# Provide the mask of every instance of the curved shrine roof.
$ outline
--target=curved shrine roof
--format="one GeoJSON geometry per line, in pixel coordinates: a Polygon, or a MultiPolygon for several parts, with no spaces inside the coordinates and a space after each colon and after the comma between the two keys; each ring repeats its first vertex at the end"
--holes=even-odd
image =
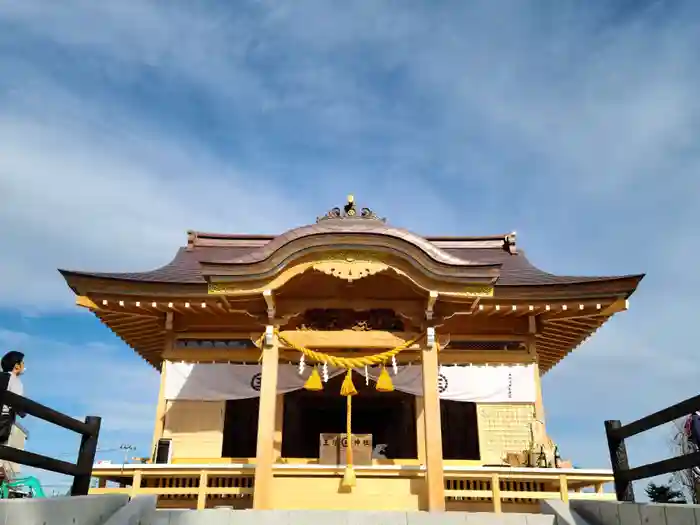
{"type": "MultiPolygon", "coordinates": [[[[430,274],[431,278],[449,284],[460,282],[467,284],[486,281],[494,288],[493,297],[479,302],[477,311],[498,320],[516,309],[516,303],[525,300],[530,312],[540,308],[541,329],[538,333],[537,350],[542,371],[547,371],[573,349],[589,337],[618,310],[615,305],[632,294],[643,275],[611,276],[565,276],[548,273],[531,264],[522,250],[516,248],[515,233],[480,237],[422,237],[407,230],[391,226],[367,209],[358,210],[351,199],[343,209],[335,208],[311,225],[295,228],[280,235],[244,235],[189,232],[187,245],[180,248],[171,262],[152,271],[120,273],[60,271],[77,295],[89,295],[92,290],[127,289],[150,296],[177,294],[197,296],[208,294],[208,277],[233,276],[244,279],[278,272],[288,261],[318,251],[362,251],[388,253],[397,258],[396,264],[408,263],[430,274]],[[558,300],[580,299],[579,308],[569,315],[566,304],[560,306],[561,311],[549,313],[551,300],[558,300]],[[594,314],[581,303],[594,298],[594,314]],[[511,308],[498,310],[504,299],[513,301],[511,308]]],[[[152,302],[150,314],[140,317],[117,310],[91,308],[97,317],[154,366],[160,364],[165,343],[162,310],[152,302]]],[[[478,298],[469,307],[477,306],[478,298]]]]}
{"type": "Polygon", "coordinates": [[[404,229],[391,226],[364,207],[359,213],[349,213],[356,209],[350,200],[343,213],[339,208],[333,209],[326,215],[317,219],[316,224],[298,227],[277,236],[265,235],[246,235],[188,232],[188,244],[178,250],[173,260],[164,266],[150,271],[117,273],[111,272],[78,272],[61,270],[62,274],[126,281],[149,283],[190,284],[207,284],[207,266],[233,265],[250,266],[264,261],[283,248],[298,240],[321,237],[331,246],[335,239],[342,237],[346,239],[355,237],[396,239],[417,248],[436,263],[445,267],[492,269],[498,271],[495,287],[564,285],[633,279],[637,283],[644,275],[608,276],[565,276],[548,273],[531,264],[522,250],[516,250],[515,233],[478,237],[423,237],[404,229]]]}

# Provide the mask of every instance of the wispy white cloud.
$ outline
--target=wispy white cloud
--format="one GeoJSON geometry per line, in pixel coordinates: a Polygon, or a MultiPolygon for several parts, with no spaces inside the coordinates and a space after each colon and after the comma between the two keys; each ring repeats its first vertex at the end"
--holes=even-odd
{"type": "Polygon", "coordinates": [[[259,214],[260,204],[264,200],[288,218],[294,215],[271,185],[207,154],[195,145],[159,137],[155,131],[124,123],[116,137],[102,134],[94,120],[110,118],[110,111],[75,111],[80,101],[66,93],[55,94],[47,84],[37,95],[54,111],[16,116],[10,111],[0,118],[0,140],[3,156],[0,166],[0,185],[4,200],[0,218],[8,231],[7,246],[0,263],[5,279],[0,305],[27,305],[55,307],[70,304],[68,291],[56,272],[57,267],[76,269],[107,267],[141,269],[166,264],[185,240],[185,230],[192,228],[238,229],[242,231],[277,229],[282,225],[278,218],[259,214]]]}

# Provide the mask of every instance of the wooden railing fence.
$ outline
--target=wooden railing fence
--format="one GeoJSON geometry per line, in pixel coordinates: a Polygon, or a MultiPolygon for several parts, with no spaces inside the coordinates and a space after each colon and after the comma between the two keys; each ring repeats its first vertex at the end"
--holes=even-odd
{"type": "Polygon", "coordinates": [[[633,502],[635,498],[632,483],[634,481],[685,470],[700,466],[700,451],[698,451],[633,468],[629,467],[628,459],[625,441],[628,438],[691,414],[696,411],[700,410],[700,395],[698,395],[623,426],[619,420],[605,420],[605,427],[613,473],[617,500],[633,502]]]}
{"type": "Polygon", "coordinates": [[[77,456],[77,463],[71,463],[46,456],[14,448],[7,445],[0,445],[0,459],[19,464],[38,468],[74,477],[70,493],[72,496],[87,495],[89,490],[92,470],[97,449],[101,421],[101,417],[87,416],[83,422],[27,398],[8,391],[9,374],[0,372],[0,409],[4,404],[17,412],[28,414],[81,435],[82,437],[77,456]]]}

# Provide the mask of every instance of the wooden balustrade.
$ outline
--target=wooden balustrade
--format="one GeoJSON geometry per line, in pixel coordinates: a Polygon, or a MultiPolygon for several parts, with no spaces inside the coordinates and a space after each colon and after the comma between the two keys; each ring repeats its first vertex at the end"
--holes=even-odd
{"type": "Polygon", "coordinates": [[[635,502],[635,498],[632,483],[635,481],[700,467],[700,451],[698,450],[679,456],[647,464],[634,468],[629,467],[625,440],[631,437],[671,422],[700,410],[700,394],[623,426],[619,420],[605,420],[605,427],[614,478],[616,494],[619,501],[635,502]]]}
{"type": "Polygon", "coordinates": [[[457,472],[446,470],[445,478],[446,488],[445,492],[448,503],[448,509],[461,509],[460,503],[481,503],[490,505],[489,511],[503,512],[503,503],[517,506],[538,505],[540,500],[555,499],[566,501],[577,499],[615,499],[614,494],[604,492],[605,485],[613,481],[612,473],[608,471],[578,470],[569,469],[479,468],[457,472]]]}
{"type": "MultiPolygon", "coordinates": [[[[200,470],[196,472],[172,472],[164,473],[159,470],[128,469],[123,471],[123,477],[119,476],[119,487],[107,487],[105,478],[98,476],[100,486],[90,490],[90,494],[127,494],[133,497],[137,495],[156,495],[165,502],[169,500],[191,500],[196,499],[196,509],[204,509],[209,499],[215,497],[225,500],[245,500],[252,498],[253,490],[254,468],[247,474],[236,473],[223,475],[217,471],[200,470]]],[[[226,503],[234,506],[249,507],[248,501],[241,501],[239,506],[236,501],[226,503]]]]}
{"type": "MultiPolygon", "coordinates": [[[[94,462],[98,444],[101,422],[101,417],[87,416],[84,421],[80,421],[37,402],[8,390],[10,373],[0,373],[0,407],[5,405],[11,408],[15,413],[29,415],[78,434],[81,438],[76,463],[71,463],[55,458],[19,449],[8,444],[0,445],[0,461],[6,461],[66,475],[73,476],[73,481],[70,492],[70,496],[82,496],[88,493],[90,481],[91,467],[94,462]]],[[[27,435],[26,430],[20,426],[21,430],[27,435]]]]}
{"type": "MultiPolygon", "coordinates": [[[[543,499],[560,499],[564,501],[579,499],[615,499],[615,494],[603,492],[604,485],[613,482],[612,472],[605,470],[463,467],[445,467],[445,491],[447,508],[456,510],[477,503],[495,512],[502,512],[504,505],[519,506],[535,506],[543,499]]],[[[100,480],[100,486],[90,490],[91,494],[125,493],[131,495],[158,494],[161,506],[195,507],[201,509],[214,505],[225,505],[237,508],[251,508],[254,488],[254,465],[231,466],[223,468],[216,465],[202,466],[170,465],[166,466],[136,465],[99,465],[92,474],[100,480]],[[120,487],[106,487],[107,480],[118,483],[120,487]]],[[[362,477],[406,476],[420,478],[424,477],[424,469],[418,468],[396,467],[358,471],[358,484],[362,483],[362,477]]],[[[327,478],[330,469],[312,468],[308,465],[286,465],[275,469],[275,476],[290,476],[327,478]]]]}

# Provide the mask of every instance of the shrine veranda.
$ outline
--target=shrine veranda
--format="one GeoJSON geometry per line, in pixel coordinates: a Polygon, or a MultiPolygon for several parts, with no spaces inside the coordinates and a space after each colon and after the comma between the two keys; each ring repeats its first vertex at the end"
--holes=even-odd
{"type": "Polygon", "coordinates": [[[614,277],[571,277],[548,274],[533,266],[517,246],[515,234],[474,237],[422,237],[391,225],[367,208],[358,209],[351,197],[343,208],[335,208],[311,224],[274,236],[188,232],[187,243],[169,264],[153,271],[136,273],[94,273],[60,270],[81,306],[88,309],[161,375],[150,460],[143,464],[95,465],[94,476],[101,481],[94,493],[158,494],[160,507],[204,508],[221,505],[260,509],[345,509],[534,511],[543,498],[608,498],[602,487],[613,479],[610,470],[573,469],[547,436],[540,378],[617,313],[624,311],[643,274],[614,277]],[[345,447],[345,435],[357,436],[345,447]]]}

